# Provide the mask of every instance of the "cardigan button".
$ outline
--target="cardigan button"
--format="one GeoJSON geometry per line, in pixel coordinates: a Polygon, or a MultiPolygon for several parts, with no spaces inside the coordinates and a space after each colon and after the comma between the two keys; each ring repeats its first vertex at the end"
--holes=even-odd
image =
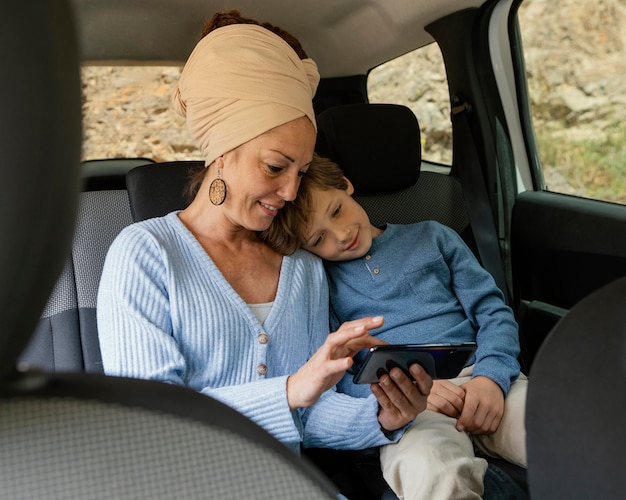
{"type": "Polygon", "coordinates": [[[257,373],[260,375],[266,375],[268,370],[268,368],[266,365],[262,364],[259,364],[257,368],[257,373]]]}
{"type": "Polygon", "coordinates": [[[370,255],[366,255],[365,258],[365,260],[369,260],[367,261],[371,260],[372,256],[370,255]]]}
{"type": "Polygon", "coordinates": [[[258,340],[260,344],[267,344],[269,341],[269,337],[266,333],[262,333],[258,335],[258,340]]]}
{"type": "Polygon", "coordinates": [[[376,268],[374,270],[373,268],[373,273],[376,274],[376,275],[380,273],[380,269],[376,268]]]}

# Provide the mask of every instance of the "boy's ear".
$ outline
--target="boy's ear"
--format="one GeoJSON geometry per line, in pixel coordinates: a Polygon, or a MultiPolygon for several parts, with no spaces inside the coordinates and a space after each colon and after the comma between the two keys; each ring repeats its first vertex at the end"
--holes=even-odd
{"type": "Polygon", "coordinates": [[[347,184],[346,192],[351,196],[354,192],[354,187],[353,185],[348,178],[344,176],[344,178],[347,184]]]}

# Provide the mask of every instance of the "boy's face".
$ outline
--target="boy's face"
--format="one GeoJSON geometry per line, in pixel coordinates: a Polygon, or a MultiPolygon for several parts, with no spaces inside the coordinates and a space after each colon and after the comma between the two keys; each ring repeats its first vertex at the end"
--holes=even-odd
{"type": "Polygon", "coordinates": [[[313,201],[311,219],[308,227],[304,233],[305,241],[303,248],[315,254],[324,259],[332,261],[340,261],[356,259],[365,255],[371,246],[373,239],[383,232],[379,229],[372,226],[364,209],[352,198],[353,188],[350,182],[347,191],[335,189],[326,190],[314,189],[312,195],[313,201]]]}

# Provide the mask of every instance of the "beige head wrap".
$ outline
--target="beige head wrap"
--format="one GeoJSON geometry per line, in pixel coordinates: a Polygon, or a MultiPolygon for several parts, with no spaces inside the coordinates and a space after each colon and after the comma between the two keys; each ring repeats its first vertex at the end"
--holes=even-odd
{"type": "Polygon", "coordinates": [[[218,28],[200,40],[190,56],[183,70],[172,100],[175,110],[186,118],[189,130],[203,154],[207,166],[218,157],[269,130],[299,117],[307,116],[316,127],[312,101],[320,78],[315,62],[310,59],[301,60],[287,42],[267,29],[257,25],[237,24],[218,28]]]}

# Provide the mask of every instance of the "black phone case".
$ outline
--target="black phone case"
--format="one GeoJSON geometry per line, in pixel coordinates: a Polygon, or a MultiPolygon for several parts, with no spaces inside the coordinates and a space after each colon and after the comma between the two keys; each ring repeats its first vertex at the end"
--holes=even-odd
{"type": "Polygon", "coordinates": [[[462,344],[437,344],[423,345],[411,344],[374,346],[370,349],[353,379],[354,383],[360,384],[367,383],[377,383],[379,378],[382,374],[387,373],[394,367],[400,367],[410,378],[409,366],[415,363],[419,363],[433,379],[447,379],[456,377],[463,368],[476,349],[476,343],[466,343],[462,344]]]}

